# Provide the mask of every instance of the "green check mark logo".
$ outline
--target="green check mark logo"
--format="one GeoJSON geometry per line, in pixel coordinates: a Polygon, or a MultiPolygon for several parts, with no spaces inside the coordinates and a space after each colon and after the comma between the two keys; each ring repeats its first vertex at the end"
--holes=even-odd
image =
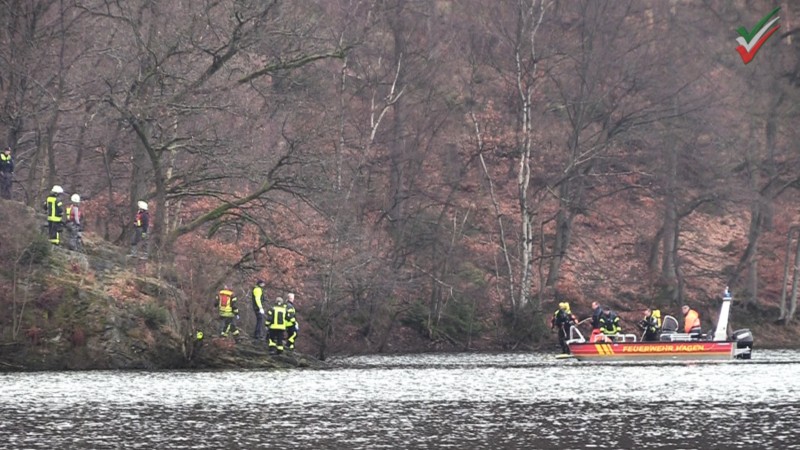
{"type": "Polygon", "coordinates": [[[736,30],[740,36],[736,40],[739,45],[736,49],[745,64],[750,62],[763,44],[780,26],[777,22],[780,17],[774,17],[779,11],[781,7],[777,7],[759,21],[749,32],[745,27],[741,26],[736,30]]]}

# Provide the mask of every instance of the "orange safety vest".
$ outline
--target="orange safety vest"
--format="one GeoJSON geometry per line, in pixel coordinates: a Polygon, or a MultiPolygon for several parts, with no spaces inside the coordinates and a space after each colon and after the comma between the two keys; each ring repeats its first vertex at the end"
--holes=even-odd
{"type": "Polygon", "coordinates": [[[699,315],[694,309],[690,309],[687,313],[685,317],[684,328],[684,332],[689,333],[693,328],[701,326],[699,315]]]}
{"type": "Polygon", "coordinates": [[[233,317],[235,314],[233,302],[233,292],[229,290],[224,289],[220,291],[218,296],[219,300],[218,304],[219,310],[220,315],[224,317],[233,317]]]}

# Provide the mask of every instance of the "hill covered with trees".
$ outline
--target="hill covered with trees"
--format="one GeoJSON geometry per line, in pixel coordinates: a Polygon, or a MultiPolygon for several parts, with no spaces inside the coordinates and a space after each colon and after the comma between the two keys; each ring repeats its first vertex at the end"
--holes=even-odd
{"type": "MultiPolygon", "coordinates": [[[[137,200],[149,201],[153,225],[150,258],[140,271],[182,293],[184,308],[161,302],[177,330],[189,330],[214,318],[208,302],[223,283],[231,283],[244,301],[256,278],[265,279],[269,299],[295,291],[302,329],[300,348],[322,357],[336,353],[456,349],[522,349],[553,345],[545,325],[557,302],[568,300],[581,316],[595,298],[616,308],[630,328],[647,305],[677,313],[680,304],[691,303],[712,323],[719,293],[728,284],[739,301],[733,325],[754,327],[759,344],[794,345],[796,293],[784,279],[784,268],[793,266],[796,244],[786,249],[798,218],[800,66],[797,4],[771,1],[451,0],[202,1],[10,0],[0,5],[0,129],[16,160],[14,200],[37,210],[53,184],[82,195],[89,242],[126,254],[137,200]],[[737,27],[750,28],[777,6],[780,26],[747,65],[737,52],[737,27]]],[[[2,342],[13,343],[34,327],[51,330],[16,308],[22,263],[50,265],[26,257],[4,265],[1,278],[2,342]]],[[[36,240],[7,235],[0,252],[20,258],[36,240]]],[[[117,293],[104,284],[99,289],[115,298],[117,293]]],[[[3,231],[17,218],[5,215],[3,231]]]]}

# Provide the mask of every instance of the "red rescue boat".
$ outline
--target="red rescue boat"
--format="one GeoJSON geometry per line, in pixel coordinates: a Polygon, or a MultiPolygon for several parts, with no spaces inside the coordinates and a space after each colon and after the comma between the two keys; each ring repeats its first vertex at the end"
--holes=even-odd
{"type": "Polygon", "coordinates": [[[572,327],[567,343],[573,358],[583,361],[726,361],[737,359],[750,359],[752,350],[753,340],[752,334],[749,329],[735,330],[729,338],[727,334],[728,319],[732,297],[726,288],[722,301],[719,320],[715,331],[706,335],[698,335],[678,332],[678,322],[673,316],[665,316],[658,341],[647,342],[637,341],[636,335],[631,334],[614,336],[608,336],[612,342],[588,342],[576,327],[572,327]]]}

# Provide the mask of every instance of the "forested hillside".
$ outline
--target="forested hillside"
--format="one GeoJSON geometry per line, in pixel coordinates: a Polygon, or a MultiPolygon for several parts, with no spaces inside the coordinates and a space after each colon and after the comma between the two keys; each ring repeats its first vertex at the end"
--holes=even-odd
{"type": "MultiPolygon", "coordinates": [[[[39,210],[53,184],[82,196],[87,239],[115,244],[121,256],[128,252],[137,201],[148,201],[151,215],[149,276],[174,286],[184,294],[192,315],[170,309],[177,328],[215,317],[209,301],[225,282],[233,286],[249,315],[249,293],[256,279],[265,279],[268,299],[294,291],[302,328],[298,346],[313,354],[448,349],[528,348],[552,343],[545,326],[557,302],[568,300],[582,317],[596,298],[620,311],[624,326],[632,327],[647,305],[677,313],[681,303],[692,302],[711,323],[720,291],[728,284],[739,302],[733,316],[734,324],[761,328],[760,339],[789,346],[796,335],[796,294],[784,280],[784,265],[796,257],[787,237],[800,220],[797,198],[800,175],[800,3],[760,0],[307,0],[7,0],[0,3],[0,133],[15,159],[13,200],[39,210]],[[749,30],[777,6],[778,27],[746,65],[736,49],[739,26],[749,30]]],[[[35,323],[15,307],[26,246],[38,240],[29,237],[22,245],[0,242],[4,259],[0,283],[2,342],[13,342],[35,323]]]]}

